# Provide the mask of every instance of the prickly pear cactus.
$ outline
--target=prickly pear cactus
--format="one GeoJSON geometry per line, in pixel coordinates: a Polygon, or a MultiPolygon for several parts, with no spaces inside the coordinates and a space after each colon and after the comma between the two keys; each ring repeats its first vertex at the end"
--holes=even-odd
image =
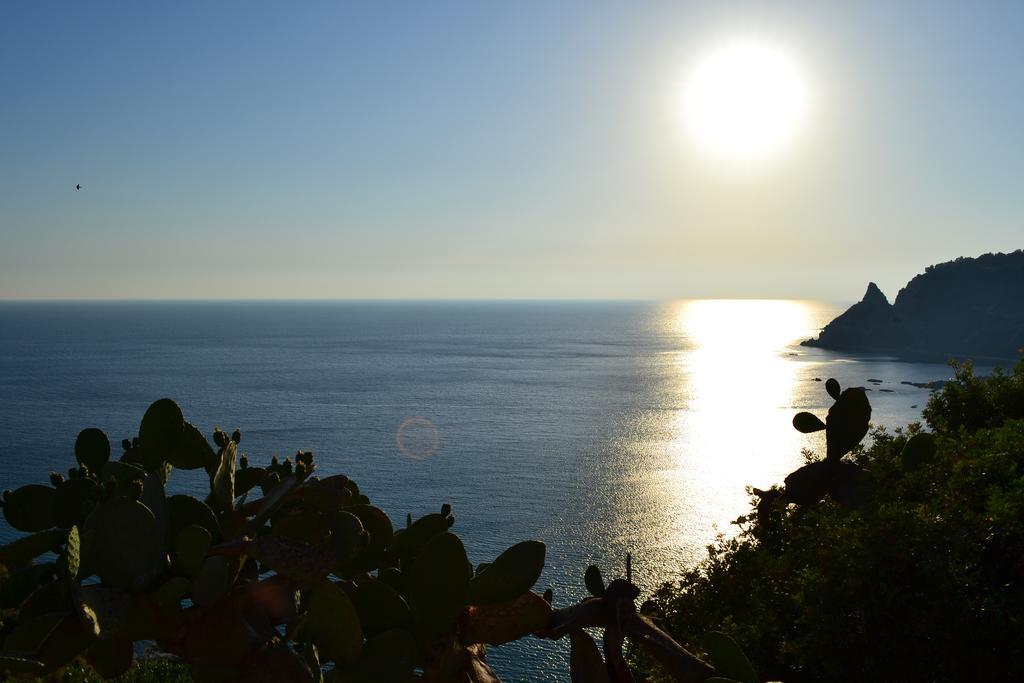
{"type": "Polygon", "coordinates": [[[117,677],[132,665],[133,642],[149,640],[191,665],[196,681],[451,681],[487,670],[483,644],[503,642],[544,630],[552,611],[550,600],[531,592],[544,567],[545,545],[537,541],[520,542],[474,572],[453,526],[452,506],[446,504],[396,530],[387,514],[344,475],[317,478],[313,453],[305,452],[258,467],[240,452],[241,432],[212,431],[212,444],[171,399],[160,399],[145,411],[136,437],[123,440],[121,457],[111,460],[110,440],[99,428],[81,430],[74,446],[75,465],[66,478],[53,472],[48,482],[3,493],[3,518],[25,536],[0,548],[0,606],[6,615],[0,627],[0,677],[54,675],[72,662],[86,662],[103,677],[117,677]],[[203,499],[165,492],[172,469],[206,470],[210,493],[203,499]]]}
{"type": "Polygon", "coordinates": [[[853,507],[863,504],[870,498],[873,486],[869,473],[857,464],[842,460],[844,456],[856,447],[868,432],[871,413],[871,407],[863,388],[849,388],[842,390],[837,380],[829,379],[826,383],[826,391],[835,401],[829,410],[825,421],[808,412],[797,413],[793,419],[793,427],[804,434],[826,430],[826,455],[824,460],[810,463],[786,476],[784,494],[787,502],[803,505],[815,504],[827,496],[843,504],[853,507]]]}

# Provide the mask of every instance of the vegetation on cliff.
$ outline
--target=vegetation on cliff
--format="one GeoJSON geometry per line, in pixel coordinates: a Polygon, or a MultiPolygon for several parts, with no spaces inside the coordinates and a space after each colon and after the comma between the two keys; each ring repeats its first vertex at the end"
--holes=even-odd
{"type": "MultiPolygon", "coordinates": [[[[977,379],[968,364],[956,366],[956,379],[932,397],[925,412],[929,433],[918,423],[896,431],[875,430],[870,448],[855,447],[849,459],[870,473],[872,494],[855,506],[828,493],[815,505],[794,505],[772,492],[759,492],[751,512],[735,521],[742,528],[738,536],[710,546],[708,559],[675,583],[663,586],[648,610],[661,616],[668,631],[683,642],[699,642],[701,634],[716,629],[732,634],[765,678],[799,681],[915,680],[948,681],[1024,679],[1024,388],[1024,359],[1010,372],[977,379]]],[[[639,657],[649,680],[660,680],[657,667],[639,657]]]]}

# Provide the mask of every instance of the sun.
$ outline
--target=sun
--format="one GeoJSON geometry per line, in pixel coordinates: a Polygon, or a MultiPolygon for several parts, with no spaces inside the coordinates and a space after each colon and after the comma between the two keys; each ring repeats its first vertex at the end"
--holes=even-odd
{"type": "Polygon", "coordinates": [[[743,39],[722,43],[699,58],[686,76],[682,90],[681,105],[683,120],[689,137],[700,151],[715,159],[743,163],[756,162],[772,158],[792,143],[806,125],[810,101],[805,75],[797,60],[782,47],[763,41],[743,39]]]}

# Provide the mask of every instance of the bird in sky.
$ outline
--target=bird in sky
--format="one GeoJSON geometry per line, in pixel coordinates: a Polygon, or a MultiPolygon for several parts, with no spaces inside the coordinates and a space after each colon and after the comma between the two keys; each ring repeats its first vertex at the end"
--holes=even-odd
{"type": "Polygon", "coordinates": [[[75,189],[80,191],[82,187],[81,184],[76,184],[75,189]]]}

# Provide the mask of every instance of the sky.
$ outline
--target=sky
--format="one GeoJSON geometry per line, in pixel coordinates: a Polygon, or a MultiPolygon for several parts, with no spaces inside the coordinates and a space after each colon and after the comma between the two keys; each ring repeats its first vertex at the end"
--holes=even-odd
{"type": "Polygon", "coordinates": [[[690,297],[858,299],[872,280],[892,299],[904,283],[932,262],[1024,247],[1024,2],[610,2],[555,2],[107,3],[8,2],[0,5],[0,299],[444,298],[669,299],[690,297]],[[689,68],[714,46],[740,37],[782,46],[802,68],[813,104],[801,133],[777,156],[752,167],[708,160],[685,135],[678,97],[689,68]]]}

